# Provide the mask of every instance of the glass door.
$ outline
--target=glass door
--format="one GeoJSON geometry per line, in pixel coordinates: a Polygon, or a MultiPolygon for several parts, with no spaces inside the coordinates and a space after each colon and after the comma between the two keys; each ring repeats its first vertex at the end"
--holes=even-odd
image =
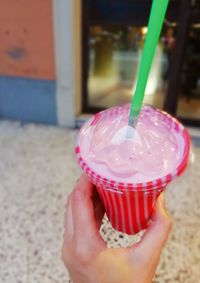
{"type": "Polygon", "coordinates": [[[171,68],[169,75],[169,82],[167,90],[167,93],[164,105],[165,110],[175,115],[187,125],[196,126],[200,126],[200,1],[186,0],[180,2],[179,16],[177,28],[176,45],[172,55],[171,68]]]}
{"type": "Polygon", "coordinates": [[[190,120],[196,120],[200,119],[200,24],[193,24],[190,28],[188,42],[186,48],[184,59],[183,66],[181,73],[180,93],[178,101],[178,105],[177,112],[178,117],[190,120]]]}
{"type": "MultiPolygon", "coordinates": [[[[136,83],[140,59],[147,31],[147,27],[145,26],[139,27],[131,25],[122,25],[118,26],[112,25],[98,25],[90,27],[89,40],[89,68],[88,85],[89,107],[96,107],[105,108],[130,102],[131,100],[136,83]]],[[[173,42],[170,47],[167,41],[168,40],[167,36],[170,35],[171,30],[165,29],[160,39],[151,70],[146,90],[144,103],[152,104],[157,107],[162,108],[164,100],[166,80],[169,67],[169,48],[172,48],[173,42]]],[[[175,38],[171,37],[172,41],[175,38]]]]}
{"type": "MultiPolygon", "coordinates": [[[[147,33],[147,27],[150,9],[152,1],[142,0],[138,1],[130,0],[87,0],[83,6],[83,54],[83,80],[82,84],[83,94],[83,112],[95,112],[113,106],[127,103],[131,101],[137,79],[138,69],[145,38],[147,33]]],[[[148,82],[145,95],[144,103],[150,104],[161,109],[165,107],[166,110],[184,121],[188,122],[194,121],[200,124],[200,22],[200,5],[199,1],[188,0],[184,1],[172,0],[169,6],[164,25],[159,41],[148,82]],[[186,29],[189,25],[191,30],[186,29]],[[191,13],[186,11],[191,10],[191,13]]]]}

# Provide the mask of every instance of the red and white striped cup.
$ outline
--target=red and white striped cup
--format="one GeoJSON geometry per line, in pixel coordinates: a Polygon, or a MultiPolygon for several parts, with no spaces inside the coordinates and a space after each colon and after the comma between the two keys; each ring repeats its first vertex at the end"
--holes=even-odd
{"type": "MultiPolygon", "coordinates": [[[[95,185],[103,202],[107,216],[112,225],[112,227],[121,232],[129,234],[135,234],[140,231],[147,228],[154,207],[157,199],[161,192],[165,190],[167,184],[182,173],[186,167],[188,162],[190,150],[190,138],[187,131],[180,122],[167,113],[159,110],[157,111],[159,119],[164,121],[178,132],[183,138],[185,142],[184,153],[175,171],[171,172],[167,175],[157,179],[142,183],[128,183],[116,182],[115,180],[111,180],[99,175],[93,170],[88,165],[82,157],[81,152],[81,144],[79,144],[79,137],[81,130],[77,137],[77,141],[75,151],[79,165],[80,165],[83,171],[88,177],[91,182],[95,185]]],[[[114,107],[96,114],[82,126],[84,127],[89,125],[93,126],[102,115],[116,115],[124,111],[128,111],[130,107],[128,104],[123,107],[114,107]]]]}

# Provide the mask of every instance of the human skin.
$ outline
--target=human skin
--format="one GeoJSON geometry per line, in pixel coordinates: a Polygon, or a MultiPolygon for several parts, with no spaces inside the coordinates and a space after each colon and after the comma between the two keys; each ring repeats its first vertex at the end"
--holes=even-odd
{"type": "Polygon", "coordinates": [[[101,236],[99,230],[104,213],[104,209],[96,190],[92,184],[88,181],[87,177],[83,176],[77,182],[73,191],[69,196],[67,202],[65,216],[65,231],[62,249],[62,258],[70,274],[73,283],[148,283],[152,282],[160,257],[162,251],[172,227],[172,220],[166,209],[163,194],[158,198],[156,206],[152,215],[151,222],[147,230],[139,243],[127,248],[108,248],[101,236]]]}

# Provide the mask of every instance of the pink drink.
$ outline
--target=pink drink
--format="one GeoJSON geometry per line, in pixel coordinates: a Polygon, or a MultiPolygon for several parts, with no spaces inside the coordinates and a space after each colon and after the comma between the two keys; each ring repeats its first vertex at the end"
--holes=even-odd
{"type": "Polygon", "coordinates": [[[78,136],[76,151],[79,163],[84,171],[97,188],[105,207],[107,215],[113,227],[118,230],[129,234],[133,234],[143,229],[147,228],[150,217],[157,198],[171,180],[178,175],[182,173],[187,164],[189,153],[190,142],[188,134],[186,130],[180,123],[168,114],[155,109],[149,106],[145,106],[141,111],[137,126],[137,130],[133,130],[127,126],[130,107],[129,104],[121,107],[115,107],[99,113],[95,115],[92,119],[85,123],[78,136]]]}

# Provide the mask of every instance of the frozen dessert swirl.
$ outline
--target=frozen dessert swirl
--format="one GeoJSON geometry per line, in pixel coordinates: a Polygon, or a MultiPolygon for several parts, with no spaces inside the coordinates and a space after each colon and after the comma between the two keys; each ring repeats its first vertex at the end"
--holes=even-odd
{"type": "Polygon", "coordinates": [[[152,107],[146,106],[142,109],[136,130],[134,130],[132,138],[126,138],[129,111],[126,110],[117,115],[100,115],[93,123],[92,127],[90,126],[84,130],[87,137],[85,140],[83,154],[84,152],[84,158],[87,160],[91,167],[102,165],[101,171],[107,171],[106,175],[118,177],[122,180],[131,176],[135,179],[139,178],[141,180],[145,181],[168,173],[176,166],[182,153],[183,147],[180,146],[181,140],[180,142],[181,137],[176,135],[176,133],[166,121],[162,121],[158,113],[152,107]]]}

